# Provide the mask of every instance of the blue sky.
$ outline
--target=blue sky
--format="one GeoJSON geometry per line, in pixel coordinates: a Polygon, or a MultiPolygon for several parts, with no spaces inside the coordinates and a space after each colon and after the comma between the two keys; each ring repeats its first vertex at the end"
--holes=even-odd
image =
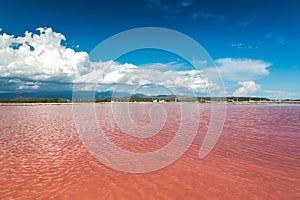
{"type": "MultiPolygon", "coordinates": [[[[81,1],[60,1],[56,0],[50,1],[10,1],[0,2],[0,24],[2,39],[4,34],[24,37],[25,30],[37,34],[43,34],[35,30],[39,27],[47,27],[52,28],[50,35],[56,33],[64,36],[66,40],[56,48],[66,45],[65,49],[59,49],[68,55],[66,49],[73,49],[77,62],[82,64],[84,59],[89,59],[82,52],[88,53],[100,42],[120,32],[130,29],[141,27],[162,27],[176,30],[190,36],[202,45],[216,63],[220,69],[228,95],[247,96],[261,96],[273,98],[300,98],[300,63],[299,59],[300,31],[300,1],[296,0],[283,1],[279,0],[239,0],[222,1],[218,0],[201,1],[193,0],[179,0],[173,1],[163,0],[93,1],[89,0],[81,1]]],[[[58,89],[63,82],[72,82],[72,75],[69,70],[75,67],[71,66],[65,69],[60,69],[58,65],[52,74],[51,63],[46,63],[43,69],[35,70],[34,65],[25,69],[20,61],[14,61],[13,59],[24,59],[24,54],[7,52],[3,53],[4,49],[0,54],[0,73],[0,93],[21,90],[36,90],[49,89],[50,85],[52,89],[58,89]],[[45,81],[35,78],[36,74],[46,77],[45,81]],[[28,73],[31,68],[33,73],[28,73]],[[13,69],[19,73],[12,72],[13,69]]],[[[159,61],[153,51],[147,60],[133,59],[138,56],[128,56],[126,61],[138,66],[147,62],[169,65],[181,64],[174,57],[163,53],[159,61]]],[[[69,57],[64,56],[62,60],[66,62],[69,57]]],[[[2,49],[7,47],[2,41],[2,49]]],[[[52,37],[52,42],[57,40],[52,37]]],[[[32,44],[37,44],[31,39],[32,44]]],[[[23,39],[20,43],[25,43],[23,39]]]]}

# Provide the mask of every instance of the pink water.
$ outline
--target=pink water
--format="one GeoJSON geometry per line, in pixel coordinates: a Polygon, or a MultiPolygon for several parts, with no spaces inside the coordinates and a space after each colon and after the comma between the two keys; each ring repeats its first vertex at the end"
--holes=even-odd
{"type": "MultiPolygon", "coordinates": [[[[193,143],[186,153],[170,166],[157,171],[145,174],[132,174],[114,170],[104,165],[91,156],[78,137],[73,119],[71,105],[37,105],[35,106],[0,106],[0,199],[300,199],[300,106],[274,106],[236,105],[227,107],[226,120],[221,137],[211,153],[204,159],[198,159],[199,149],[205,135],[210,118],[209,106],[203,107],[198,133],[193,143]]],[[[144,139],[136,140],[120,131],[110,116],[110,104],[100,104],[95,106],[100,125],[104,127],[108,137],[121,147],[134,152],[143,152],[152,151],[165,145],[172,140],[180,122],[180,115],[176,111],[176,104],[164,104],[169,117],[160,133],[148,140],[144,139]]],[[[141,125],[149,123],[149,117],[146,111],[150,105],[134,104],[130,107],[133,111],[132,118],[137,124],[141,125]]]]}

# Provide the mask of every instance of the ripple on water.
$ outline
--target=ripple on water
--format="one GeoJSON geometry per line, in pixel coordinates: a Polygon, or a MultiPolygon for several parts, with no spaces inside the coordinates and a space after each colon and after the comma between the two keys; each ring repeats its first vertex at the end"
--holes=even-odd
{"type": "MultiPolygon", "coordinates": [[[[214,149],[205,159],[199,159],[198,154],[200,146],[206,133],[210,118],[210,106],[202,106],[198,134],[193,143],[185,154],[173,164],[155,172],[144,174],[129,174],[110,169],[93,158],[82,144],[77,134],[72,115],[72,105],[42,105],[40,106],[0,106],[0,199],[137,199],[199,199],[203,198],[212,199],[300,199],[300,106],[228,106],[226,120],[221,137],[214,149]]],[[[123,132],[115,121],[109,104],[96,104],[97,118],[106,135],[119,147],[135,152],[145,152],[154,151],[170,142],[180,127],[180,110],[176,104],[167,104],[163,105],[167,113],[165,125],[158,134],[150,138],[144,139],[137,139],[123,132]]],[[[152,122],[148,112],[151,105],[131,104],[130,108],[132,121],[140,126],[144,126],[152,122]]]]}

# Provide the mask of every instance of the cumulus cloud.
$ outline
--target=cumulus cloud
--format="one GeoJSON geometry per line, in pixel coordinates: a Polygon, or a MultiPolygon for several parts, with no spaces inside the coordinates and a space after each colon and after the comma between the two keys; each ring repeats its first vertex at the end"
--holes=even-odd
{"type": "Polygon", "coordinates": [[[259,90],[261,86],[262,85],[257,84],[253,81],[247,81],[243,82],[238,82],[242,87],[239,88],[233,92],[233,95],[236,96],[247,96],[253,94],[259,90]]]}
{"type": "Polygon", "coordinates": [[[101,62],[90,62],[87,52],[76,52],[72,49],[67,47],[61,43],[67,39],[63,34],[55,32],[50,28],[38,28],[36,33],[26,31],[24,35],[17,37],[4,33],[0,35],[0,92],[7,92],[10,90],[30,90],[32,91],[45,90],[70,89],[73,82],[82,85],[81,90],[95,90],[95,84],[98,84],[98,89],[104,90],[108,90],[142,86],[145,88],[153,88],[152,85],[160,85],[161,88],[168,88],[175,91],[185,91],[206,92],[208,88],[208,80],[202,77],[200,71],[196,70],[180,70],[181,64],[175,63],[157,63],[140,66],[126,63],[122,64],[113,61],[101,62]],[[116,85],[122,85],[122,87],[116,87],[116,85]]]}
{"type": "MultiPolygon", "coordinates": [[[[75,81],[77,84],[81,84],[84,86],[80,89],[89,90],[95,87],[95,84],[98,84],[98,88],[102,90],[118,90],[136,88],[141,86],[145,88],[146,87],[151,87],[154,85],[158,85],[161,87],[168,88],[173,91],[181,91],[181,93],[185,93],[189,91],[200,92],[207,92],[208,86],[208,79],[201,77],[201,71],[195,70],[176,71],[171,69],[178,68],[176,64],[172,63],[164,64],[160,63],[142,66],[142,67],[127,63],[123,64],[111,61],[107,62],[95,63],[99,67],[95,67],[96,70],[84,75],[77,77],[75,81]]],[[[153,91],[152,90],[153,94],[158,91],[153,91]]]]}
{"type": "Polygon", "coordinates": [[[272,64],[268,62],[261,60],[248,59],[232,58],[220,58],[215,61],[221,74],[223,78],[223,79],[231,81],[243,81],[254,80],[260,77],[268,75],[269,73],[268,66],[269,68],[272,64]]]}
{"type": "MultiPolygon", "coordinates": [[[[16,37],[13,35],[9,35],[5,33],[0,34],[0,73],[2,79],[18,79],[22,80],[24,79],[39,82],[48,81],[62,82],[60,83],[72,82],[77,73],[81,74],[86,73],[89,68],[90,63],[88,55],[86,52],[76,52],[72,49],[62,45],[62,41],[67,40],[63,34],[54,32],[51,28],[37,28],[38,33],[34,33],[26,31],[24,36],[16,37]]],[[[18,88],[24,89],[29,87],[23,84],[18,88]]],[[[38,85],[30,87],[32,88],[38,88],[38,85]]]]}

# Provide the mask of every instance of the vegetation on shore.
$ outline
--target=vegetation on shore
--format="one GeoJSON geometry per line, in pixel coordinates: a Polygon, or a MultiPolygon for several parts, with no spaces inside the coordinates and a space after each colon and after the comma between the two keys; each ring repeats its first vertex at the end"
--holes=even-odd
{"type": "Polygon", "coordinates": [[[267,98],[253,97],[222,97],[224,98],[216,97],[187,97],[165,96],[156,97],[138,96],[124,96],[126,97],[115,98],[111,98],[107,97],[103,98],[89,99],[74,100],[55,98],[26,98],[4,99],[0,99],[0,103],[57,103],[88,102],[104,103],[111,102],[162,102],[166,103],[171,102],[193,102],[206,103],[217,102],[224,103],[224,102],[233,104],[246,103],[300,103],[300,99],[298,100],[288,100],[290,99],[282,100],[271,100],[267,98]]]}

